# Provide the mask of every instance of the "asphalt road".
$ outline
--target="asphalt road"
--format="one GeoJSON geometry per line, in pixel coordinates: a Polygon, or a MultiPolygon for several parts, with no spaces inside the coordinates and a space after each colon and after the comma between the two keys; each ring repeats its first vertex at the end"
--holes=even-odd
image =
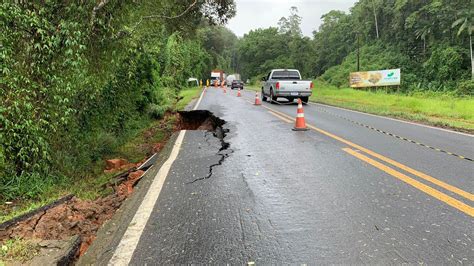
{"type": "Polygon", "coordinates": [[[254,92],[244,91],[243,97],[236,97],[236,92],[210,88],[204,94],[198,108],[209,110],[227,122],[224,126],[229,131],[224,139],[231,146],[221,151],[222,143],[207,131],[186,131],[176,159],[172,164],[142,231],[136,233],[138,243],[128,246],[131,256],[128,261],[131,265],[183,263],[337,263],[376,264],[395,263],[474,263],[474,211],[473,207],[474,169],[474,137],[316,104],[304,105],[306,122],[311,130],[304,132],[291,131],[296,113],[296,103],[282,105],[265,103],[261,106],[253,106],[254,92]]]}

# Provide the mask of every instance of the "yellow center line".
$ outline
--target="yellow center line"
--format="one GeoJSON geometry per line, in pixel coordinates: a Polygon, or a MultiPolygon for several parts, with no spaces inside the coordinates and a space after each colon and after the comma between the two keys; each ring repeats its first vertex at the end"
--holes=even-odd
{"type": "Polygon", "coordinates": [[[410,185],[447,204],[471,216],[474,216],[474,208],[464,203],[441,192],[412,178],[409,177],[383,164],[361,154],[349,148],[344,148],[343,150],[348,153],[365,162],[389,174],[410,185]]]}
{"type": "Polygon", "coordinates": [[[291,120],[281,116],[278,114],[272,111],[268,111],[269,113],[284,121],[288,123],[293,123],[293,121],[291,121],[291,120]]]}
{"type": "MultiPolygon", "coordinates": [[[[282,116],[269,108],[266,107],[262,105],[264,107],[270,110],[268,112],[273,115],[282,120],[288,123],[292,123],[295,122],[291,119],[285,118],[287,117],[282,116]]],[[[253,105],[254,105],[254,103],[246,99],[243,99],[247,102],[253,105]]]]}
{"type": "MultiPolygon", "coordinates": [[[[459,195],[471,201],[474,201],[474,194],[470,193],[437,179],[426,174],[411,168],[375,152],[356,144],[349,141],[326,131],[318,128],[307,123],[307,127],[308,127],[329,137],[339,141],[374,157],[392,165],[416,176],[432,183],[436,185],[449,191],[459,195]]],[[[285,114],[268,107],[262,105],[263,107],[280,115],[287,118],[292,119],[291,117],[285,114]]]]}

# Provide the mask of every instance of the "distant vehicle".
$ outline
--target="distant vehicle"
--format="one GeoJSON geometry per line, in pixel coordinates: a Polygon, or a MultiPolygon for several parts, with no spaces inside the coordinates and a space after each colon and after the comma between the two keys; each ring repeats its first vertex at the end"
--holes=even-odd
{"type": "Polygon", "coordinates": [[[285,98],[291,102],[295,100],[293,99],[300,98],[303,103],[308,103],[309,98],[312,94],[313,84],[310,80],[302,80],[301,76],[299,71],[295,69],[275,69],[269,72],[267,76],[261,79],[265,82],[262,87],[262,100],[266,101],[268,97],[272,103],[276,102],[279,97],[285,98]]]}
{"type": "Polygon", "coordinates": [[[243,90],[244,88],[244,83],[240,80],[233,80],[231,84],[231,86],[230,84],[232,90],[235,89],[239,89],[239,88],[243,90]]]}
{"type": "Polygon", "coordinates": [[[232,82],[235,80],[241,80],[240,76],[241,75],[236,73],[234,74],[228,75],[226,79],[226,82],[227,86],[231,86],[232,82]]]}
{"type": "Polygon", "coordinates": [[[211,71],[211,78],[210,82],[211,86],[215,86],[213,85],[220,86],[221,84],[221,80],[222,82],[225,78],[225,74],[224,71],[217,69],[211,71]]]}
{"type": "Polygon", "coordinates": [[[188,81],[188,85],[197,86],[199,86],[199,80],[196,78],[190,77],[189,79],[188,77],[187,83],[188,81]]]}

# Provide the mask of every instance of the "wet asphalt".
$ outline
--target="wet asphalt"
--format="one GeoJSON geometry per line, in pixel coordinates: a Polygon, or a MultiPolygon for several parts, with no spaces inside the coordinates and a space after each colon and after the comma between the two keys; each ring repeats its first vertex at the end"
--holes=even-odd
{"type": "MultiPolygon", "coordinates": [[[[313,130],[294,133],[293,126],[268,112],[270,110],[252,104],[255,93],[244,91],[243,97],[238,98],[234,90],[225,94],[220,89],[208,89],[198,109],[207,109],[226,121],[225,128],[229,131],[223,140],[231,145],[225,150],[219,151],[223,145],[210,131],[187,131],[178,158],[174,163],[132,258],[131,264],[222,263],[343,263],[344,264],[446,263],[447,264],[474,264],[474,217],[453,207],[349,154],[341,149],[349,147],[345,144],[313,130]],[[212,167],[212,176],[202,179],[210,174],[211,166],[217,164],[224,154],[227,155],[222,164],[212,167]]],[[[462,135],[342,110],[322,105],[305,104],[306,122],[376,152],[470,193],[474,191],[474,163],[457,157],[385,134],[362,125],[368,126],[470,158],[474,157],[474,137],[462,135]]],[[[472,207],[472,201],[398,169],[395,169],[472,207]]],[[[294,117],[297,105],[273,105],[265,102],[264,106],[294,117]]]]}

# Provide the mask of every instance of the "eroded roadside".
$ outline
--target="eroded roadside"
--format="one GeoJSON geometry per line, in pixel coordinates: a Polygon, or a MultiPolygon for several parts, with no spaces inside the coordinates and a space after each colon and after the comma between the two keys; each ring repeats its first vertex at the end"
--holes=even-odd
{"type": "MultiPolygon", "coordinates": [[[[133,197],[135,189],[141,187],[146,190],[146,184],[140,184],[147,171],[160,164],[160,157],[166,157],[166,149],[162,146],[164,151],[153,154],[150,158],[144,158],[145,163],[133,167],[118,175],[113,184],[109,184],[113,189],[113,193],[105,197],[92,201],[79,199],[73,195],[69,195],[60,201],[31,212],[25,215],[1,224],[0,229],[0,242],[19,239],[33,241],[38,247],[38,255],[29,262],[21,261],[23,263],[37,264],[40,258],[41,264],[48,263],[55,264],[59,261],[66,264],[72,263],[85,253],[90,245],[94,242],[99,229],[114,216],[128,198],[133,197]]],[[[180,112],[176,113],[176,124],[174,128],[175,132],[182,130],[200,130],[207,131],[209,135],[218,139],[221,145],[217,153],[221,158],[216,164],[209,166],[209,174],[194,181],[212,177],[212,168],[221,164],[232,152],[229,148],[229,144],[224,141],[227,130],[222,127],[225,122],[208,111],[198,111],[180,112]]],[[[134,216],[129,213],[121,216],[134,216]]],[[[134,209],[127,209],[131,213],[134,209]]],[[[172,137],[169,142],[174,142],[172,137]]],[[[140,200],[135,197],[134,201],[140,200]]]]}

